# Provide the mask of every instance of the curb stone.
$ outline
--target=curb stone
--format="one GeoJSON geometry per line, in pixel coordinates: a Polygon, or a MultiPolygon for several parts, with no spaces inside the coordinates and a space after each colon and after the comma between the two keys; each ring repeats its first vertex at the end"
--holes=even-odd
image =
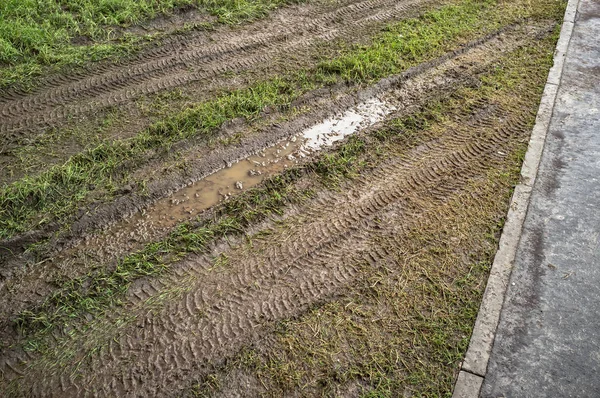
{"type": "Polygon", "coordinates": [[[497,251],[492,266],[466,355],[461,367],[455,386],[452,398],[478,398],[485,377],[499,319],[522,230],[532,190],[537,174],[562,74],[567,51],[573,31],[579,0],[569,0],[565,13],[562,27],[554,55],[554,63],[549,73],[530,140],[521,171],[521,181],[515,188],[497,251]]]}

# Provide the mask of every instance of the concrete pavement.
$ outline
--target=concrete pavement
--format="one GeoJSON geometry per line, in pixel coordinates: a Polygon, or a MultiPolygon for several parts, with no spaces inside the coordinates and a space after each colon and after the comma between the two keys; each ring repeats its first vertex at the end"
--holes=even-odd
{"type": "Polygon", "coordinates": [[[600,397],[600,0],[570,0],[555,59],[555,66],[550,74],[523,170],[524,182],[517,188],[489,281],[468,352],[453,397],[600,397]]]}

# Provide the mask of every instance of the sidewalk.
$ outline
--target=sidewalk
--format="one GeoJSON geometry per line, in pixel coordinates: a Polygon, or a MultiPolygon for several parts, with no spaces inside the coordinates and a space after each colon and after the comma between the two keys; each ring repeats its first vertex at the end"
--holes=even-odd
{"type": "Polygon", "coordinates": [[[454,397],[600,397],[600,0],[570,0],[555,59],[555,65],[550,74],[523,169],[524,183],[517,187],[468,351],[454,391],[454,397]]]}

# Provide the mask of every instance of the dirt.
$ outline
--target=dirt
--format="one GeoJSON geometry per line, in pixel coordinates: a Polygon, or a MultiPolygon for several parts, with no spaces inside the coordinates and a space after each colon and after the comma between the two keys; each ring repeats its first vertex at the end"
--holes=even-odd
{"type": "Polygon", "coordinates": [[[322,8],[308,6],[282,10],[271,17],[240,29],[222,28],[212,32],[194,32],[189,35],[179,36],[116,67],[111,64],[72,76],[62,75],[26,95],[15,93],[0,94],[0,114],[4,118],[0,130],[3,135],[3,147],[9,147],[12,140],[22,138],[23,134],[31,135],[45,126],[55,125],[66,118],[76,118],[84,114],[96,112],[100,109],[131,101],[141,96],[193,83],[212,81],[219,75],[237,73],[250,69],[258,64],[269,64],[279,57],[295,54],[299,48],[307,47],[319,41],[330,41],[339,37],[354,36],[362,30],[417,11],[426,5],[428,1],[416,0],[399,2],[388,0],[344,1],[333,11],[323,13],[322,8]]]}
{"type": "MultiPolygon", "coordinates": [[[[315,151],[336,141],[348,134],[363,130],[386,117],[405,115],[432,97],[447,95],[460,86],[471,84],[477,75],[494,62],[494,54],[517,48],[527,40],[521,29],[512,29],[469,44],[453,53],[397,76],[386,79],[363,91],[347,93],[341,88],[337,94],[338,101],[331,103],[331,91],[323,92],[323,108],[264,131],[234,147],[221,151],[194,149],[184,156],[187,167],[174,173],[160,174],[148,183],[146,195],[142,196],[131,193],[86,215],[72,226],[72,235],[66,236],[57,247],[42,258],[36,257],[36,267],[15,268],[27,260],[28,254],[14,257],[4,263],[4,278],[0,286],[0,314],[9,324],[21,310],[39,304],[53,288],[53,281],[86,274],[91,268],[104,261],[112,263],[122,255],[163,237],[181,222],[192,220],[216,204],[244,190],[235,189],[236,182],[241,181],[245,190],[260,183],[263,179],[310,158],[315,151]],[[329,116],[333,111],[338,114],[317,124],[319,114],[329,116]],[[11,300],[13,305],[3,305],[11,300]],[[89,233],[99,229],[101,233],[89,233]]],[[[528,32],[533,36],[547,31],[550,26],[542,26],[528,32]]],[[[314,108],[318,108],[319,97],[310,96],[314,108]]],[[[149,170],[157,166],[151,163],[149,170]]]]}
{"type": "MultiPolygon", "coordinates": [[[[112,200],[91,201],[63,224],[52,224],[2,242],[0,293],[0,392],[6,396],[191,396],[196,382],[217,372],[224,382],[217,390],[219,396],[256,396],[270,391],[255,372],[229,365],[250,346],[269,353],[281,321],[300,319],[310,310],[360,291],[365,276],[384,267],[392,276],[402,272],[399,251],[415,243],[414,232],[444,221],[439,214],[455,211],[454,201],[467,195],[492,172],[505,169],[509,158],[521,150],[530,133],[531,112],[512,102],[484,99],[468,104],[457,120],[445,120],[436,128],[419,131],[418,138],[402,138],[359,155],[360,174],[325,183],[309,165],[329,159],[353,135],[368,143],[398,120],[412,115],[436,100],[452,98],[461,89],[478,87],[503,56],[550,35],[556,23],[523,21],[463,45],[431,61],[367,86],[340,84],[307,93],[293,103],[290,110],[268,110],[252,121],[233,120],[223,125],[213,141],[187,140],[176,143],[165,157],[153,156],[133,166],[133,180],[146,181],[145,186],[123,185],[112,200]],[[36,331],[18,330],[16,318],[41,308],[64,281],[89,275],[99,268],[114,271],[123,257],[165,238],[183,223],[213,219],[216,210],[240,194],[247,193],[288,169],[298,170],[303,176],[291,184],[297,189],[311,188],[306,200],[286,204],[267,219],[233,235],[214,239],[205,252],[187,253],[162,274],[136,278],[118,304],[97,312],[94,308],[69,322],[69,326],[50,325],[37,346],[36,331]],[[39,251],[28,246],[41,243],[39,251]]],[[[441,3],[436,1],[346,0],[284,7],[267,18],[235,27],[221,27],[173,35],[160,45],[120,64],[99,64],[81,72],[46,78],[32,94],[7,90],[0,94],[0,155],[9,164],[14,149],[47,134],[47,128],[83,124],[109,109],[122,107],[125,120],[112,127],[108,136],[124,138],[148,125],[147,115],[138,108],[147,98],[181,89],[182,97],[172,102],[175,108],[230,87],[243,86],[239,79],[276,75],[288,67],[278,68],[280,61],[302,56],[316,63],[319,46],[359,42],[376,29],[441,3]]],[[[205,21],[192,9],[146,26],[130,28],[129,33],[178,29],[179,25],[205,21]]],[[[366,379],[340,380],[335,389],[337,396],[355,396],[373,387],[366,379]]]]}

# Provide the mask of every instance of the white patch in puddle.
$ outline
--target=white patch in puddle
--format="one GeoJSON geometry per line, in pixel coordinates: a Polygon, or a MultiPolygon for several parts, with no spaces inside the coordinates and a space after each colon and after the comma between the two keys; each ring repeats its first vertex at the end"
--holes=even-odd
{"type": "Polygon", "coordinates": [[[330,118],[304,131],[301,135],[305,140],[302,146],[302,150],[309,151],[319,150],[322,146],[330,146],[335,142],[362,129],[366,128],[382,120],[397,108],[376,98],[372,98],[351,109],[346,111],[340,116],[330,118]]]}

